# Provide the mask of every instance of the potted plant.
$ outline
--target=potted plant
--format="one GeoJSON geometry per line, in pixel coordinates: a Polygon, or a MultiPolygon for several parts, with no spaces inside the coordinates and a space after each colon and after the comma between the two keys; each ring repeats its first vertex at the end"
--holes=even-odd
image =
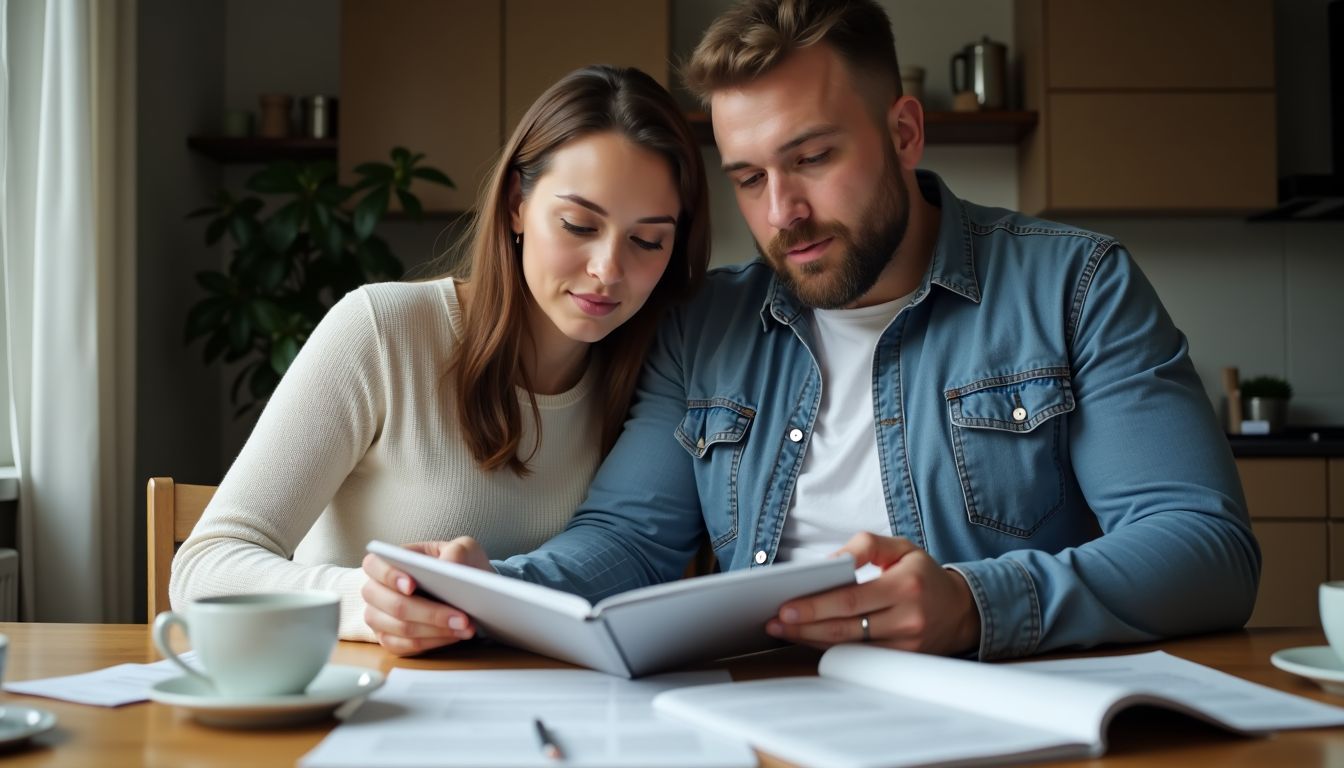
{"type": "Polygon", "coordinates": [[[391,151],[391,163],[363,163],[354,169],[359,178],[351,187],[337,182],[335,164],[329,161],[301,165],[287,161],[271,164],[249,178],[241,197],[221,189],[214,204],[193,211],[189,217],[210,217],[204,234],[207,246],[228,235],[233,247],[226,271],[200,271],[196,278],[206,295],[189,310],[185,331],[187,344],[203,338],[205,363],[246,361],[231,386],[236,418],[268,398],[314,328],[330,307],[350,290],[369,282],[401,278],[403,265],[374,231],[394,195],[405,212],[416,219],[423,214],[421,203],[409,188],[415,180],[452,187],[451,179],[437,169],[419,164],[424,156],[399,147],[391,151]]]}
{"type": "Polygon", "coordinates": [[[1285,379],[1270,376],[1260,376],[1243,381],[1239,387],[1246,419],[1267,422],[1270,433],[1281,431],[1286,423],[1287,405],[1292,395],[1292,387],[1285,379]]]}

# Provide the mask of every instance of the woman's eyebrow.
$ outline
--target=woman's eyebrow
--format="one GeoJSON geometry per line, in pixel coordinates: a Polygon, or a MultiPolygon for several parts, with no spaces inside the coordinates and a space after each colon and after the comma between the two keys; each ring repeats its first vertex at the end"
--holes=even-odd
{"type": "MultiPolygon", "coordinates": [[[[590,210],[604,217],[609,216],[608,212],[601,206],[577,194],[557,194],[556,198],[567,200],[590,210]]],[[[656,224],[667,223],[675,226],[678,220],[673,216],[664,215],[639,218],[636,223],[647,224],[656,224]]]]}

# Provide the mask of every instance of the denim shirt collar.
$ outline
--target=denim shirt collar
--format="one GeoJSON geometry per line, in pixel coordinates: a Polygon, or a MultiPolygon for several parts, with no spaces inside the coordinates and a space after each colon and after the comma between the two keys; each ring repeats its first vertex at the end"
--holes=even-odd
{"type": "MultiPolygon", "coordinates": [[[[942,210],[935,250],[915,298],[916,303],[926,295],[931,284],[940,286],[973,302],[979,303],[981,294],[975,271],[969,215],[961,200],[953,195],[940,177],[931,171],[916,170],[917,191],[942,210]]],[[[768,331],[771,319],[787,326],[797,321],[806,309],[776,276],[772,276],[761,311],[763,329],[768,331]]]]}

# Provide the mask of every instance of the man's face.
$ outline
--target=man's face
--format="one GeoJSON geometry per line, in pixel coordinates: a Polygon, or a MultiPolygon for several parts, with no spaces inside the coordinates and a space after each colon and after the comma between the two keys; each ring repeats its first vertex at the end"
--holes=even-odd
{"type": "Polygon", "coordinates": [[[760,251],[802,303],[817,308],[839,308],[853,305],[872,288],[904,238],[909,216],[909,198],[887,126],[872,112],[839,56],[823,44],[796,52],[764,76],[743,86],[714,92],[711,101],[715,137],[740,208],[760,251]]]}

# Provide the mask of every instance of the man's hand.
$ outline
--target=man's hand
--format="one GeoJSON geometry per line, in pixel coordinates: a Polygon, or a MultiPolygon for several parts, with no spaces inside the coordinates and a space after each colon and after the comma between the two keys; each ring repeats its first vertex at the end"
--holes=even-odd
{"type": "Polygon", "coordinates": [[[863,618],[868,620],[868,642],[899,649],[939,654],[957,654],[974,650],[979,646],[980,617],[967,583],[958,572],[940,567],[928,554],[906,539],[858,533],[840,551],[852,554],[858,567],[872,562],[883,570],[880,576],[865,583],[843,587],[783,604],[777,617],[766,624],[769,634],[786,640],[822,648],[841,643],[863,641],[863,618]]]}
{"type": "MultiPolygon", "coordinates": [[[[368,578],[361,592],[366,603],[365,620],[382,646],[396,655],[412,655],[473,637],[476,629],[468,616],[456,609],[431,599],[414,595],[416,585],[412,577],[394,568],[380,557],[368,553],[361,564],[368,578]]],[[[493,572],[488,556],[472,537],[460,537],[451,541],[436,541],[407,544],[406,548],[442,560],[459,563],[493,572]]]]}

